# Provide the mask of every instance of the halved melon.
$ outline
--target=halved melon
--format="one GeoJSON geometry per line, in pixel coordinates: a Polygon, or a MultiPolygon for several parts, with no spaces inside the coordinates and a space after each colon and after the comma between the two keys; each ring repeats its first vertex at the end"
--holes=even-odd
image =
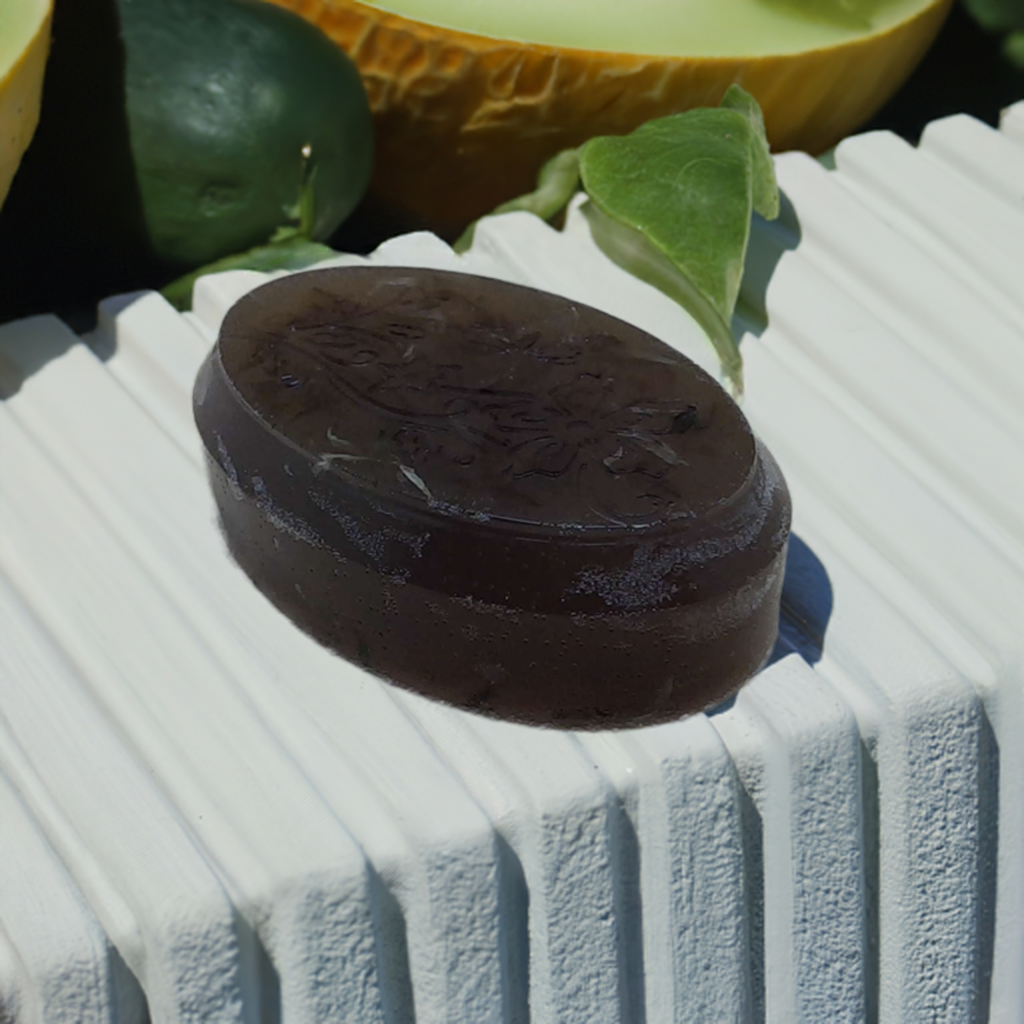
{"type": "Polygon", "coordinates": [[[44,71],[49,49],[52,0],[3,0],[0,4],[0,206],[6,196],[22,156],[33,136],[39,117],[44,71]]]}
{"type": "Polygon", "coordinates": [[[698,106],[717,105],[729,84],[738,83],[761,103],[772,148],[823,151],[860,125],[894,93],[929,47],[952,0],[386,0],[386,7],[356,0],[272,0],[297,11],[322,28],[353,57],[363,76],[376,119],[377,145],[373,190],[380,200],[447,236],[504,200],[530,190],[541,163],[555,152],[599,134],[623,134],[649,119],[698,106]]]}

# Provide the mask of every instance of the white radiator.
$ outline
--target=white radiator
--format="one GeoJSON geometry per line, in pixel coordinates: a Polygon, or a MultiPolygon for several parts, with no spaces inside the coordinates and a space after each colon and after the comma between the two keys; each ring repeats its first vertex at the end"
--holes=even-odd
{"type": "MultiPolygon", "coordinates": [[[[241,272],[200,281],[194,314],[179,316],[154,293],[110,300],[86,344],[52,316],[2,326],[0,334],[0,640],[0,1022],[141,1023],[559,1024],[1024,1022],[1024,103],[1009,111],[999,132],[960,116],[932,124],[917,150],[885,132],[857,137],[839,147],[836,171],[795,153],[776,160],[787,207],[780,222],[755,224],[739,315],[747,373],[746,411],[787,474],[796,512],[778,658],[730,704],[675,724],[621,733],[565,734],[485,721],[391,689],[315,646],[272,609],[228,558],[214,520],[189,404],[192,378],[228,305],[263,276],[241,272]]],[[[711,366],[696,327],[666,298],[615,269],[595,249],[578,214],[562,236],[523,214],[488,221],[462,260],[429,235],[389,241],[372,260],[465,268],[558,291],[637,322],[711,366]]]]}

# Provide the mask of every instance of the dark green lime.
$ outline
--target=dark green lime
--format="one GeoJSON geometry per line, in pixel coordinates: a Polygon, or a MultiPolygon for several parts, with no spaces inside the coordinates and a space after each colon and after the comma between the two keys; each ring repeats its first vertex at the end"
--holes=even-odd
{"type": "Polygon", "coordinates": [[[319,30],[295,14],[259,0],[58,0],[40,127],[0,216],[0,319],[35,308],[48,309],[114,291],[159,284],[194,267],[267,241],[278,227],[296,222],[302,182],[311,175],[314,208],[312,238],[327,239],[361,199],[369,179],[372,157],[372,122],[363,86],[352,61],[319,30]]]}

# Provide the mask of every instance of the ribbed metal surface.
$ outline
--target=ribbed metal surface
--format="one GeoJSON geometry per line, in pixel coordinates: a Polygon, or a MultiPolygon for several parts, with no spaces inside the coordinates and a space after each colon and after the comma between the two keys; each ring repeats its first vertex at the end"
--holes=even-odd
{"type": "MultiPolygon", "coordinates": [[[[556,733],[490,722],[393,690],[316,647],[267,604],[224,553],[190,412],[190,383],[228,305],[262,276],[236,273],[199,282],[195,313],[180,317],[154,293],[109,301],[88,345],[49,316],[0,327],[0,638],[0,1022],[314,1022],[453,1024],[1024,1021],[1024,614],[1024,104],[996,132],[964,117],[932,124],[916,149],[885,133],[843,142],[834,172],[799,154],[776,161],[788,208],[779,223],[756,223],[739,312],[747,370],[746,411],[782,465],[794,497],[795,519],[779,658],[725,707],[675,724],[617,734],[556,733]]],[[[390,241],[374,260],[458,267],[543,286],[632,319],[711,365],[693,324],[664,297],[613,268],[594,248],[578,215],[563,235],[519,214],[485,224],[472,254],[461,261],[429,235],[390,241]]]]}

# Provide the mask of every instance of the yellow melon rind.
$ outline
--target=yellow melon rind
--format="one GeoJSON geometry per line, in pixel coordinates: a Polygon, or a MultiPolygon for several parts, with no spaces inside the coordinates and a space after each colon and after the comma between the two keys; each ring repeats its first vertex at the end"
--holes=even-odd
{"type": "Polygon", "coordinates": [[[952,0],[938,0],[892,28],[831,47],[782,56],[711,58],[646,56],[579,50],[499,40],[415,21],[354,0],[272,0],[301,14],[331,36],[357,63],[368,92],[378,137],[372,189],[377,198],[448,237],[498,204],[533,187],[539,166],[559,149],[578,145],[596,135],[624,134],[652,118],[696,107],[717,105],[728,86],[736,82],[753,95],[763,108],[768,137],[774,150],[802,149],[815,154],[829,148],[868,119],[895,91],[919,61],[942,25],[952,0]]]}
{"type": "Polygon", "coordinates": [[[33,136],[38,123],[45,67],[49,51],[52,10],[46,14],[28,45],[0,82],[0,206],[6,197],[21,159],[33,136]]]}

